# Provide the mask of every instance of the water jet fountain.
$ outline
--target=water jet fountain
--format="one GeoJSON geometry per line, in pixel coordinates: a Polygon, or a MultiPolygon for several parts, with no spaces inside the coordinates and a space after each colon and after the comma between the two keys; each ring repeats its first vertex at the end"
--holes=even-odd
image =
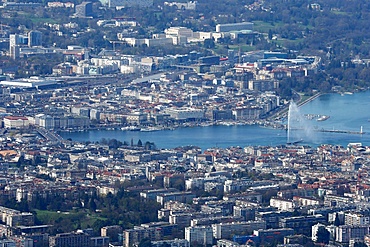
{"type": "Polygon", "coordinates": [[[314,131],[311,125],[308,121],[300,111],[298,105],[292,100],[291,100],[288,111],[287,128],[287,144],[296,144],[303,141],[313,141],[315,138],[314,131]]]}

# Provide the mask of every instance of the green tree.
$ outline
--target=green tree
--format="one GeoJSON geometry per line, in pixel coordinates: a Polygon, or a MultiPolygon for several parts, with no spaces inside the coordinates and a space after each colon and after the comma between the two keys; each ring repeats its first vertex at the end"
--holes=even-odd
{"type": "Polygon", "coordinates": [[[152,245],[151,240],[149,238],[145,238],[141,240],[138,246],[141,247],[151,247],[152,245]]]}
{"type": "Polygon", "coordinates": [[[367,245],[363,242],[355,242],[354,245],[354,247],[367,247],[367,245]]]}
{"type": "Polygon", "coordinates": [[[205,39],[204,42],[204,47],[208,49],[213,49],[215,47],[215,43],[213,39],[205,39]]]}
{"type": "Polygon", "coordinates": [[[337,213],[333,224],[336,226],[339,226],[340,225],[340,221],[338,215],[337,213]]]}
{"type": "Polygon", "coordinates": [[[273,34],[271,29],[269,29],[268,34],[268,39],[271,40],[272,40],[273,34]]]}
{"type": "Polygon", "coordinates": [[[330,240],[330,232],[324,227],[319,227],[318,231],[317,232],[317,241],[315,242],[320,243],[328,244],[330,240]]]}
{"type": "Polygon", "coordinates": [[[97,206],[95,202],[95,199],[94,198],[90,198],[89,203],[89,208],[90,210],[95,212],[97,208],[97,206]]]}

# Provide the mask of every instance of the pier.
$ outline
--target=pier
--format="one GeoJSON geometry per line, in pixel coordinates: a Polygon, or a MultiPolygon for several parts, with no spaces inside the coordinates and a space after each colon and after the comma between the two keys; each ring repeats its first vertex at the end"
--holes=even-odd
{"type": "Polygon", "coordinates": [[[352,134],[357,134],[361,135],[366,133],[362,131],[362,129],[361,127],[361,131],[357,131],[341,130],[328,130],[324,129],[316,130],[318,132],[322,132],[337,133],[352,134]]]}
{"type": "MultiPolygon", "coordinates": [[[[366,134],[366,132],[364,132],[362,127],[361,125],[360,131],[344,130],[339,130],[331,129],[333,130],[325,129],[312,129],[313,131],[318,132],[336,133],[350,134],[354,134],[359,135],[366,134]]],[[[292,128],[289,130],[303,130],[303,128],[292,128]]],[[[288,129],[287,125],[280,125],[284,127],[282,128],[288,131],[288,129]]]]}

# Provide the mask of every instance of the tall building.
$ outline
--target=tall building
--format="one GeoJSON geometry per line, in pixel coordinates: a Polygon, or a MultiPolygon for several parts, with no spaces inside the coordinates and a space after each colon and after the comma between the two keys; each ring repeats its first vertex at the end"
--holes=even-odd
{"type": "Polygon", "coordinates": [[[18,34],[11,34],[9,37],[9,56],[14,59],[16,59],[20,57],[20,49],[19,45],[20,43],[20,39],[18,34]]]}
{"type": "Polygon", "coordinates": [[[39,31],[30,31],[28,34],[28,46],[30,47],[37,46],[41,46],[42,44],[42,33],[39,31]]]}
{"type": "Polygon", "coordinates": [[[185,239],[192,245],[193,243],[197,243],[204,246],[212,245],[213,241],[213,231],[211,226],[195,226],[191,227],[186,227],[185,230],[185,239]]]}
{"type": "Polygon", "coordinates": [[[82,2],[81,4],[77,5],[76,4],[75,11],[75,16],[78,17],[88,17],[92,16],[93,12],[92,7],[92,3],[90,2],[82,2]]]}

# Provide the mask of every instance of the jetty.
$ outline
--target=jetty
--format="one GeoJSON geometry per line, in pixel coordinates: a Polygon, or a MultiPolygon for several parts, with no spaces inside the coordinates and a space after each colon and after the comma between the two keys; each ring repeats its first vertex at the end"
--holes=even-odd
{"type": "Polygon", "coordinates": [[[357,134],[361,135],[366,133],[367,132],[363,132],[361,129],[361,131],[357,131],[343,130],[332,130],[320,129],[315,131],[319,132],[323,132],[336,133],[353,134],[357,134]]]}

